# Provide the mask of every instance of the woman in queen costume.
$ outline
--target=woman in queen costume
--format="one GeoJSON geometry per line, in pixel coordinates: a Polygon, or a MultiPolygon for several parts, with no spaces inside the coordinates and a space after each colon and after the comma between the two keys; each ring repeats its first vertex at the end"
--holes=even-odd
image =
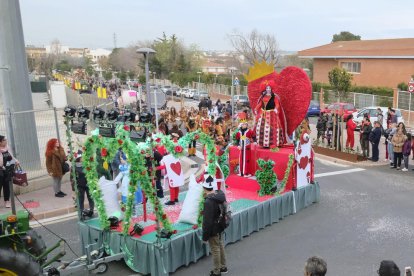
{"type": "Polygon", "coordinates": [[[275,84],[273,80],[267,80],[261,83],[260,89],[262,93],[258,100],[255,110],[257,123],[256,124],[256,132],[257,142],[261,147],[268,148],[272,146],[280,147],[287,142],[286,127],[286,120],[284,111],[281,104],[279,95],[275,93],[275,84]]]}

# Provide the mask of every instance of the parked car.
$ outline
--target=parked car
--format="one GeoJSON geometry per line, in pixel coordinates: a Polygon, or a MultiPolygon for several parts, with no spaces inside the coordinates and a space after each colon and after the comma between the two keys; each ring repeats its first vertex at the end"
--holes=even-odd
{"type": "Polygon", "coordinates": [[[200,101],[200,100],[204,98],[208,98],[209,95],[208,94],[206,91],[196,91],[194,94],[193,99],[196,100],[200,101]]]}
{"type": "Polygon", "coordinates": [[[249,101],[248,96],[244,95],[234,95],[233,98],[235,106],[239,108],[244,107],[249,107],[250,105],[249,101]]]}
{"type": "MultiPolygon", "coordinates": [[[[373,106],[369,107],[365,107],[356,112],[353,113],[353,119],[358,125],[361,123],[365,113],[368,113],[371,123],[378,120],[377,114],[378,114],[378,106],[373,106]]],[[[379,107],[382,111],[383,115],[383,122],[379,122],[386,127],[387,123],[387,117],[388,107],[379,107]]],[[[396,113],[398,123],[403,122],[404,124],[404,120],[403,118],[400,110],[399,109],[395,109],[395,115],[396,113]]]]}
{"type": "Polygon", "coordinates": [[[167,94],[167,91],[171,90],[171,86],[164,86],[161,88],[163,92],[167,94]]]}
{"type": "Polygon", "coordinates": [[[307,113],[307,117],[314,116],[319,116],[321,112],[320,108],[320,104],[319,101],[315,100],[311,100],[308,109],[307,113]]]}
{"type": "Polygon", "coordinates": [[[329,105],[327,105],[329,106],[320,111],[322,113],[331,113],[331,111],[334,111],[339,113],[339,115],[343,116],[344,120],[348,115],[352,114],[357,111],[357,110],[353,104],[351,103],[334,103],[329,105]]]}
{"type": "Polygon", "coordinates": [[[191,99],[193,98],[195,93],[197,90],[195,89],[189,89],[185,95],[187,98],[191,98],[191,99]]]}

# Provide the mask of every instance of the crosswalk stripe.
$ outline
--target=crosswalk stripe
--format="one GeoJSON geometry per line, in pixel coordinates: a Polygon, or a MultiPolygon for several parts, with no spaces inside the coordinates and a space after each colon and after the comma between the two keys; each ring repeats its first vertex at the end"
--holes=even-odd
{"type": "Polygon", "coordinates": [[[344,170],[329,172],[325,173],[315,174],[315,176],[313,177],[317,178],[322,177],[335,175],[346,174],[356,172],[364,171],[365,169],[360,168],[356,168],[354,169],[344,170]]]}

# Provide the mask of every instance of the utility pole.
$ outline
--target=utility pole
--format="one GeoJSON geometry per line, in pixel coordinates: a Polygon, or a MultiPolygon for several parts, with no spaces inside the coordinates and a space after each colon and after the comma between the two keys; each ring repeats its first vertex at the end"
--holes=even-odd
{"type": "Polygon", "coordinates": [[[11,143],[14,148],[16,157],[26,162],[22,165],[33,167],[31,168],[40,167],[40,158],[36,127],[34,116],[34,112],[26,112],[33,110],[32,95],[29,78],[21,16],[19,0],[0,0],[0,67],[7,68],[6,70],[0,70],[0,95],[2,99],[4,112],[12,114],[13,118],[9,117],[12,128],[7,130],[7,135],[14,135],[14,141],[9,137],[11,143]]]}

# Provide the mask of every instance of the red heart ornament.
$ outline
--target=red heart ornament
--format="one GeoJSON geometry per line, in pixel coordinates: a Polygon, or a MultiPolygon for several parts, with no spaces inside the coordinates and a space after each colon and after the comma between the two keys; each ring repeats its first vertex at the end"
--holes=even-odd
{"type": "Polygon", "coordinates": [[[281,104],[285,114],[287,125],[287,131],[288,135],[292,134],[294,130],[298,127],[305,117],[307,113],[310,101],[312,97],[312,86],[308,76],[305,71],[297,67],[289,66],[284,69],[276,78],[275,83],[276,81],[277,92],[281,99],[281,104]]]}
{"type": "Polygon", "coordinates": [[[171,163],[170,166],[173,171],[178,175],[182,174],[181,173],[181,165],[179,161],[175,163],[171,163]]]}
{"type": "Polygon", "coordinates": [[[248,83],[248,95],[250,104],[253,110],[258,104],[258,100],[262,92],[260,87],[263,82],[267,80],[273,80],[276,85],[276,92],[280,97],[281,104],[285,114],[287,125],[287,134],[291,135],[296,128],[298,127],[305,117],[307,112],[312,95],[312,85],[305,71],[297,67],[290,66],[282,70],[280,74],[273,72],[267,75],[254,80],[248,83]]]}

